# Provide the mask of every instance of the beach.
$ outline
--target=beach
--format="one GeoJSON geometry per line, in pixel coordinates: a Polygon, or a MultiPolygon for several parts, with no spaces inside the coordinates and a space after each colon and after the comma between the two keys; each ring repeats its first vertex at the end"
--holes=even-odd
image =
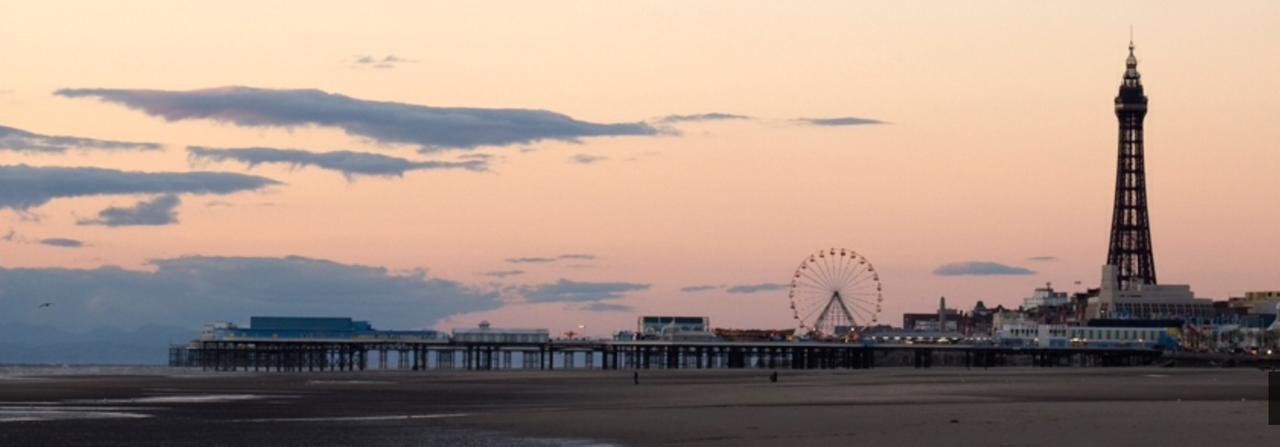
{"type": "Polygon", "coordinates": [[[1280,436],[1280,426],[1267,426],[1267,373],[1246,368],[1117,368],[881,369],[828,371],[780,371],[777,383],[769,381],[770,370],[642,370],[635,385],[632,371],[477,372],[455,371],[382,371],[340,374],[218,373],[158,368],[137,372],[92,371],[88,374],[31,374],[0,377],[0,445],[207,446],[213,445],[404,446],[467,445],[833,445],[1273,445],[1280,436]]]}

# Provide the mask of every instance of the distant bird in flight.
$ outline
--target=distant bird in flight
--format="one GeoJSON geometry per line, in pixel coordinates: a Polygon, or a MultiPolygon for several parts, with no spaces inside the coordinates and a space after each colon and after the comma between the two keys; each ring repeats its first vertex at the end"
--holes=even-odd
{"type": "Polygon", "coordinates": [[[45,308],[50,307],[54,304],[51,302],[46,302],[39,305],[38,304],[38,308],[45,308]]]}

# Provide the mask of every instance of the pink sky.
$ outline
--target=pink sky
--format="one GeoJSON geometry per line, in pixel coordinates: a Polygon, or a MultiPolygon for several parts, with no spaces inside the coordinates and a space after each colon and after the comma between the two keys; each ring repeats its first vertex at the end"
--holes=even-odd
{"type": "Polygon", "coordinates": [[[187,256],[306,257],[411,272],[415,270],[481,290],[504,289],[505,307],[423,323],[447,328],[489,319],[496,325],[566,328],[584,324],[594,333],[632,326],[638,314],[708,314],[717,326],[789,326],[786,291],[745,294],[680,292],[682,286],[786,283],[801,260],[816,249],[845,246],[866,255],[882,273],[886,303],[880,320],[899,324],[901,312],[931,310],[943,294],[955,306],[1015,304],[1045,281],[1072,290],[1096,284],[1105,254],[1115,168],[1116,128],[1111,102],[1120,81],[1131,24],[1151,109],[1146,122],[1148,185],[1157,271],[1162,282],[1190,284],[1200,297],[1220,298],[1280,287],[1278,192],[1280,73],[1280,5],[1268,1],[1211,6],[1196,2],[912,2],[811,2],[733,2],[594,2],[387,2],[372,6],[248,2],[176,3],[31,2],[4,7],[0,27],[0,125],[40,134],[161,143],[163,151],[74,150],[56,155],[0,150],[0,165],[92,167],[151,172],[220,171],[268,177],[282,185],[225,195],[181,195],[177,224],[153,226],[78,225],[108,207],[130,207],[154,193],[59,198],[23,211],[0,209],[0,232],[16,236],[0,243],[0,267],[149,269],[147,260],[187,256]],[[117,103],[53,94],[60,89],[108,88],[184,91],[224,86],[319,90],[363,100],[445,107],[540,109],[592,123],[651,123],[670,114],[729,113],[754,119],[675,124],[652,136],[605,136],[430,151],[344,132],[332,126],[250,127],[204,119],[169,121],[117,103]],[[491,154],[489,171],[419,170],[397,177],[346,177],[328,169],[190,159],[185,147],[260,147],[373,153],[418,161],[457,161],[466,154],[491,154]],[[650,284],[607,302],[633,307],[625,312],[590,312],[561,302],[529,304],[517,291],[561,280],[650,284]],[[1033,275],[938,277],[931,272],[941,264],[983,260],[1035,270],[1033,275]],[[507,258],[556,256],[567,253],[592,254],[596,260],[512,265],[507,258]],[[886,124],[831,127],[803,124],[796,118],[870,118],[886,124]],[[360,55],[405,59],[385,69],[358,62],[360,55]],[[72,238],[87,245],[71,249],[37,243],[46,238],[72,238]],[[497,280],[479,273],[514,269],[526,273],[497,280]],[[570,161],[579,154],[600,160],[586,165],[570,161]]]}

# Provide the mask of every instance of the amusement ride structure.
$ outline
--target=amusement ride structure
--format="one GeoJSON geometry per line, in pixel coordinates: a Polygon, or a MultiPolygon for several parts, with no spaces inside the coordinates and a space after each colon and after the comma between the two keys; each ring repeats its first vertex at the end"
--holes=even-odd
{"type": "Polygon", "coordinates": [[[883,300],[879,275],[872,264],[863,256],[852,250],[841,248],[830,248],[813,253],[804,259],[794,273],[789,292],[790,308],[800,332],[825,337],[853,335],[877,323],[883,300]]]}

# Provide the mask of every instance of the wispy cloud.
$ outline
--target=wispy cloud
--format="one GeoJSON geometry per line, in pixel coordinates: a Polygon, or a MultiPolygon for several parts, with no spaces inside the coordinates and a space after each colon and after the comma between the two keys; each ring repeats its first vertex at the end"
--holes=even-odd
{"type": "Polygon", "coordinates": [[[584,253],[567,253],[552,257],[539,256],[527,257],[519,257],[507,258],[505,261],[509,263],[526,264],[550,263],[562,260],[586,260],[588,261],[597,259],[596,255],[584,253]]]}
{"type": "Polygon", "coordinates": [[[1006,265],[994,262],[984,261],[969,261],[967,262],[961,262],[945,264],[933,270],[933,274],[939,276],[988,276],[1011,275],[1030,275],[1035,273],[1034,271],[1020,267],[1006,265]]]}
{"type": "Polygon", "coordinates": [[[44,245],[62,248],[80,248],[84,246],[84,242],[78,240],[65,238],[47,238],[40,240],[40,243],[44,245]]]}
{"type": "Polygon", "coordinates": [[[38,134],[12,127],[0,126],[0,151],[6,151],[49,154],[61,154],[73,150],[125,150],[156,151],[162,149],[162,145],[155,143],[118,141],[66,136],[55,136],[38,134]]]}
{"type": "Polygon", "coordinates": [[[587,165],[597,163],[595,162],[603,161],[609,158],[604,156],[599,156],[587,154],[576,154],[569,158],[570,162],[574,163],[587,165]]]}
{"type": "Polygon", "coordinates": [[[763,283],[759,284],[754,284],[730,286],[725,290],[729,293],[734,294],[749,294],[772,291],[785,290],[789,288],[789,284],[777,283],[763,283]]]}
{"type": "Polygon", "coordinates": [[[626,293],[647,290],[650,286],[649,284],[618,282],[583,282],[567,280],[562,278],[558,282],[531,286],[521,286],[511,289],[523,297],[527,303],[545,303],[556,302],[579,303],[618,299],[624,297],[626,293]]]}
{"type": "Polygon", "coordinates": [[[98,168],[80,167],[33,167],[25,165],[0,166],[0,209],[8,208],[21,211],[42,205],[53,199],[60,198],[109,195],[158,194],[228,194],[262,189],[280,183],[268,178],[232,173],[206,172],[162,172],[158,173],[132,172],[98,168]]]}
{"type": "Polygon", "coordinates": [[[883,121],[875,119],[854,117],[835,117],[833,118],[798,118],[794,120],[800,123],[821,126],[850,126],[867,125],[884,124],[883,121]]]}
{"type": "Polygon", "coordinates": [[[523,270],[503,270],[501,271],[496,271],[482,272],[481,275],[486,276],[500,278],[504,278],[508,277],[521,275],[525,273],[523,270]]]}
{"type": "Polygon", "coordinates": [[[578,307],[581,310],[593,312],[630,312],[634,310],[632,306],[621,304],[602,302],[594,302],[585,304],[578,307]]]}
{"type": "Polygon", "coordinates": [[[733,120],[744,120],[751,119],[751,117],[742,115],[723,113],[714,113],[709,113],[682,115],[668,115],[657,120],[658,123],[665,124],[675,124],[689,122],[718,121],[733,120]]]}
{"type": "Polygon", "coordinates": [[[1054,256],[1035,256],[1028,258],[1028,261],[1039,262],[1047,262],[1056,261],[1058,258],[1054,256]]]}
{"type": "Polygon", "coordinates": [[[557,257],[557,259],[564,260],[593,260],[597,259],[597,256],[591,254],[581,253],[570,253],[566,254],[562,254],[557,257]]]}
{"type": "Polygon", "coordinates": [[[416,61],[399,57],[394,55],[388,55],[381,57],[366,54],[364,55],[356,55],[350,59],[354,67],[369,67],[381,69],[387,69],[396,68],[399,64],[410,63],[415,63],[416,61]]]}
{"type": "Polygon", "coordinates": [[[189,157],[194,160],[235,161],[247,164],[251,167],[267,163],[287,164],[294,167],[311,166],[339,172],[349,179],[359,176],[401,177],[408,171],[423,170],[458,169],[473,171],[485,171],[488,165],[484,160],[471,160],[455,162],[439,161],[415,161],[372,153],[344,151],[324,152],[313,152],[301,150],[258,147],[240,148],[210,148],[190,145],[187,149],[189,157]]]}
{"type": "Polygon", "coordinates": [[[178,222],[177,215],[177,208],[181,202],[177,195],[163,195],[148,201],[141,201],[131,207],[110,207],[99,212],[97,219],[87,219],[78,221],[78,225],[100,225],[113,227],[124,226],[157,226],[174,224],[178,222]]]}
{"type": "Polygon", "coordinates": [[[575,142],[586,137],[657,135],[659,130],[645,123],[602,124],[576,120],[566,115],[545,110],[438,107],[392,102],[364,100],[317,90],[282,90],[241,87],[224,87],[211,89],[182,91],[111,89],[61,89],[55,94],[66,97],[92,97],[126,106],[171,121],[203,119],[254,127],[279,127],[322,126],[339,128],[351,135],[369,138],[380,143],[417,145],[425,152],[454,148],[469,149],[484,146],[508,146],[550,140],[575,142]]]}
{"type": "Polygon", "coordinates": [[[682,292],[689,293],[694,293],[707,291],[714,290],[720,288],[720,286],[712,285],[697,285],[693,286],[688,286],[678,289],[682,292]]]}
{"type": "Polygon", "coordinates": [[[506,259],[506,262],[511,263],[548,263],[553,262],[557,260],[557,258],[537,257],[518,257],[514,258],[510,258],[506,259]]]}

